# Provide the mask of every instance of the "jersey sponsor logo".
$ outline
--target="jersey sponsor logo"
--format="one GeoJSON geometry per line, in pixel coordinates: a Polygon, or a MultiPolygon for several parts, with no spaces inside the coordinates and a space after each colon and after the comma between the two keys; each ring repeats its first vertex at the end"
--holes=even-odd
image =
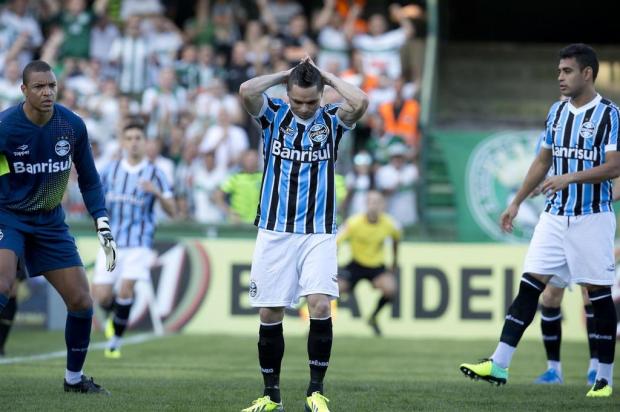
{"type": "Polygon", "coordinates": [[[309,138],[313,141],[317,143],[322,143],[326,140],[328,136],[329,130],[327,126],[323,124],[314,124],[310,129],[308,133],[309,133],[309,138]]]}
{"type": "Polygon", "coordinates": [[[293,128],[289,127],[285,127],[281,126],[280,129],[279,129],[282,134],[286,136],[286,135],[291,136],[295,134],[295,130],[293,128]]]}
{"type": "Polygon", "coordinates": [[[130,194],[114,193],[109,192],[106,196],[106,201],[110,203],[115,202],[130,204],[136,206],[142,206],[144,203],[144,199],[130,194]]]}
{"type": "Polygon", "coordinates": [[[564,147],[554,146],[553,149],[553,156],[558,157],[581,160],[596,161],[598,160],[598,152],[596,149],[594,150],[579,148],[568,148],[564,147]]]}
{"type": "Polygon", "coordinates": [[[49,158],[48,162],[36,163],[14,162],[13,167],[14,173],[18,174],[23,173],[33,174],[46,173],[56,173],[65,171],[70,170],[72,163],[71,158],[63,161],[53,161],[49,158]]]}
{"type": "Polygon", "coordinates": [[[274,140],[272,144],[271,153],[274,155],[286,160],[305,162],[314,162],[327,160],[331,158],[331,153],[328,146],[325,146],[316,150],[312,149],[306,150],[300,150],[283,146],[282,142],[278,140],[274,140]]]}
{"type": "Polygon", "coordinates": [[[579,133],[580,136],[584,138],[592,138],[594,135],[595,129],[596,127],[594,123],[587,121],[589,122],[584,122],[581,126],[579,133]]]}
{"type": "Polygon", "coordinates": [[[500,215],[510,203],[521,185],[529,167],[535,156],[535,146],[540,134],[540,130],[525,130],[523,131],[506,131],[491,135],[479,143],[472,151],[467,164],[465,180],[466,186],[465,190],[468,208],[475,222],[486,235],[495,240],[514,242],[528,242],[533,232],[545,203],[544,195],[526,199],[521,205],[519,212],[513,223],[514,227],[512,233],[503,233],[498,223],[500,215]]]}
{"type": "Polygon", "coordinates": [[[71,147],[69,141],[64,138],[60,138],[62,139],[58,141],[55,146],[55,151],[58,156],[63,156],[67,155],[70,151],[71,147]]]}
{"type": "Polygon", "coordinates": [[[25,144],[18,147],[17,147],[15,152],[13,152],[13,155],[17,157],[25,156],[30,154],[30,152],[28,149],[29,145],[25,144]]]}

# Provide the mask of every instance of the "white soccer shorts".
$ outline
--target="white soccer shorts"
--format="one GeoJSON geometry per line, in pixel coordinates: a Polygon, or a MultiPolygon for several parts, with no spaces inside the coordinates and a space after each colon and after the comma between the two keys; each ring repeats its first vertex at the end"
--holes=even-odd
{"type": "Polygon", "coordinates": [[[152,249],[145,247],[132,247],[130,248],[118,248],[117,253],[116,268],[111,272],[107,271],[105,265],[106,260],[104,251],[100,247],[95,266],[95,274],[93,280],[93,284],[116,284],[118,279],[139,280],[150,280],[150,270],[156,259],[156,254],[152,249]]]}
{"type": "Polygon", "coordinates": [[[280,232],[259,229],[253,257],[250,279],[250,302],[253,307],[292,307],[296,305],[301,297],[313,294],[324,294],[329,296],[333,299],[339,297],[337,278],[337,257],[336,234],[300,234],[280,232]]]}
{"type": "Polygon", "coordinates": [[[543,212],[533,234],[525,260],[523,272],[553,276],[549,284],[558,287],[565,287],[573,283],[581,284],[608,285],[614,284],[615,274],[614,243],[616,224],[615,215],[611,212],[596,213],[578,216],[558,216],[543,212]]]}

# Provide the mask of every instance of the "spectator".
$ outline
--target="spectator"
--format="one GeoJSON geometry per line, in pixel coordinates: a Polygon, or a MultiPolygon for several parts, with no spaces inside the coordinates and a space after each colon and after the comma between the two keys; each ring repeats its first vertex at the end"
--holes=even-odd
{"type": "Polygon", "coordinates": [[[269,65],[270,61],[269,48],[271,38],[265,34],[263,26],[259,20],[252,20],[247,22],[245,33],[245,42],[247,49],[246,58],[248,62],[252,64],[256,73],[263,73],[263,67],[269,65]]]}
{"type": "Polygon", "coordinates": [[[313,30],[317,35],[317,40],[319,48],[317,59],[317,65],[322,69],[330,71],[337,74],[347,69],[350,65],[349,59],[350,49],[349,39],[346,33],[351,32],[350,28],[354,23],[361,10],[357,4],[350,9],[346,16],[339,15],[335,8],[336,0],[325,0],[323,7],[320,11],[313,19],[313,30]]]}
{"type": "Polygon", "coordinates": [[[361,151],[354,156],[353,161],[353,170],[346,175],[346,181],[347,195],[343,207],[348,217],[365,211],[367,203],[367,195],[369,191],[374,189],[375,181],[373,167],[373,161],[371,155],[365,151],[361,151]]]}
{"type": "Polygon", "coordinates": [[[417,223],[418,218],[416,198],[414,185],[419,180],[419,173],[417,167],[412,163],[408,162],[407,157],[411,150],[406,146],[402,144],[394,144],[388,150],[390,157],[390,163],[379,168],[376,175],[376,180],[377,188],[383,192],[386,197],[387,203],[387,211],[391,215],[403,226],[409,226],[417,223]]]}
{"type": "Polygon", "coordinates": [[[145,35],[149,48],[149,55],[157,68],[165,68],[174,66],[177,54],[183,44],[181,32],[171,20],[163,16],[157,16],[150,19],[153,28],[145,35]]]}
{"type": "Polygon", "coordinates": [[[120,99],[118,95],[118,87],[116,83],[113,79],[106,79],[101,82],[100,93],[90,96],[86,102],[86,106],[93,116],[99,119],[104,128],[106,133],[106,137],[104,141],[110,141],[116,134],[118,124],[121,117],[120,99]]]}
{"type": "Polygon", "coordinates": [[[238,91],[240,84],[253,77],[256,76],[256,72],[251,64],[247,61],[247,52],[248,54],[247,45],[243,42],[236,42],[233,48],[230,63],[227,67],[226,74],[226,81],[228,90],[232,92],[238,91]]]}
{"type": "Polygon", "coordinates": [[[259,202],[262,177],[262,173],[258,171],[258,153],[253,150],[248,150],[242,153],[242,169],[225,180],[215,195],[216,202],[224,212],[229,222],[236,223],[245,223],[252,224],[256,218],[257,210],[256,206],[259,202]],[[228,195],[228,201],[225,200],[228,195]]]}
{"type": "Polygon", "coordinates": [[[394,83],[394,88],[395,96],[393,101],[386,102],[380,105],[378,109],[378,113],[382,118],[384,126],[386,132],[395,135],[402,136],[409,145],[417,150],[419,147],[419,139],[418,126],[420,111],[420,106],[416,99],[410,98],[405,98],[403,90],[404,80],[400,76],[394,83]]]}
{"type": "Polygon", "coordinates": [[[63,39],[60,49],[60,59],[71,57],[81,59],[89,59],[90,53],[91,29],[96,17],[104,14],[107,6],[108,0],[95,0],[93,7],[93,11],[87,9],[86,0],[65,0],[65,6],[57,17],[59,23],[62,29],[63,39]]]}
{"type": "Polygon", "coordinates": [[[195,45],[191,44],[187,44],[182,48],[181,57],[175,64],[176,75],[179,84],[187,90],[191,94],[196,92],[200,85],[201,69],[198,60],[198,51],[195,45]]]}
{"type": "Polygon", "coordinates": [[[160,0],[122,0],[121,5],[121,19],[125,21],[129,20],[133,17],[138,16],[157,16],[162,14],[164,10],[160,0]]]}
{"type": "Polygon", "coordinates": [[[4,76],[0,78],[0,110],[3,110],[23,100],[23,95],[21,89],[22,79],[19,64],[16,60],[12,60],[5,63],[4,76]]]}
{"type": "Polygon", "coordinates": [[[286,33],[290,22],[294,17],[303,13],[303,9],[297,1],[293,0],[257,0],[257,5],[259,9],[261,17],[268,28],[270,33],[273,35],[286,33]]]}
{"type": "Polygon", "coordinates": [[[112,23],[107,15],[105,13],[98,15],[91,29],[90,38],[90,58],[99,61],[102,65],[106,74],[108,74],[110,58],[110,45],[114,44],[116,40],[120,37],[120,32],[115,24],[112,23]]]}
{"type": "Polygon", "coordinates": [[[140,30],[140,18],[135,16],[129,18],[126,23],[123,37],[117,39],[112,43],[110,51],[110,61],[117,67],[119,74],[119,87],[121,92],[133,95],[137,97],[145,90],[148,84],[147,78],[148,74],[148,55],[149,49],[147,43],[140,30]]]}
{"type": "Polygon", "coordinates": [[[222,109],[225,109],[232,120],[233,123],[240,123],[243,113],[240,107],[239,101],[235,95],[228,93],[224,82],[219,78],[214,78],[209,88],[205,90],[197,96],[195,106],[196,115],[200,118],[205,120],[210,123],[215,121],[219,115],[222,109]]]}
{"type": "Polygon", "coordinates": [[[160,71],[159,76],[159,81],[157,87],[150,87],[144,92],[142,102],[142,114],[149,119],[147,130],[147,135],[149,138],[156,137],[162,137],[170,133],[171,128],[178,120],[180,114],[186,107],[186,90],[176,84],[176,76],[175,71],[171,68],[165,68],[160,71]]]}
{"type": "Polygon", "coordinates": [[[376,75],[386,74],[390,78],[394,79],[401,75],[401,69],[400,50],[407,40],[412,37],[414,31],[414,27],[409,19],[398,4],[392,4],[389,8],[391,17],[400,24],[400,28],[395,30],[387,31],[387,22],[385,18],[382,14],[374,14],[369,18],[367,34],[360,34],[353,36],[352,42],[354,47],[361,51],[365,67],[369,73],[376,75]]]}
{"type": "Polygon", "coordinates": [[[283,46],[283,54],[286,61],[292,66],[296,65],[306,55],[314,56],[316,52],[316,46],[312,39],[308,35],[307,19],[302,13],[293,17],[290,21],[287,32],[281,35],[283,46]]]}
{"type": "Polygon", "coordinates": [[[177,204],[179,209],[177,215],[182,219],[189,219],[193,217],[194,213],[194,207],[192,191],[194,180],[194,166],[197,162],[198,146],[194,141],[189,140],[185,142],[181,158],[176,168],[175,173],[174,185],[177,204]]]}
{"type": "Polygon", "coordinates": [[[225,173],[238,167],[242,156],[245,150],[249,149],[249,143],[247,134],[244,129],[231,123],[230,114],[225,108],[221,108],[216,123],[207,129],[199,149],[203,153],[211,151],[215,151],[215,156],[216,168],[225,173]]]}
{"type": "Polygon", "coordinates": [[[195,210],[193,217],[199,222],[213,224],[222,222],[225,216],[222,210],[218,205],[216,201],[216,193],[219,187],[226,178],[226,174],[216,168],[215,151],[208,151],[201,154],[202,158],[199,162],[195,163],[192,169],[193,183],[191,193],[195,210]]]}
{"type": "Polygon", "coordinates": [[[28,11],[28,0],[11,0],[6,8],[0,13],[0,68],[4,67],[4,61],[18,60],[20,72],[33,58],[35,50],[43,44],[43,38],[40,27],[37,21],[28,11]]]}

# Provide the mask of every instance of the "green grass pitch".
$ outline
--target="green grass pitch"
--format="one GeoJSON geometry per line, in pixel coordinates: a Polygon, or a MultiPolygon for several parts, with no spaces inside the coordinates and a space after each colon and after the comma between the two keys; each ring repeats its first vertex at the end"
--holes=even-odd
{"type": "MultiPolygon", "coordinates": [[[[588,355],[586,343],[564,343],[562,350],[565,384],[561,386],[540,386],[530,383],[545,367],[544,351],[541,342],[523,341],[513,361],[508,385],[499,388],[482,381],[475,382],[463,377],[457,366],[464,361],[470,362],[490,354],[495,346],[493,341],[408,340],[385,338],[350,338],[336,336],[325,387],[332,411],[518,411],[603,411],[620,410],[618,393],[607,399],[586,399],[585,375],[588,355]]],[[[90,350],[85,371],[112,392],[111,398],[62,393],[65,358],[0,365],[0,399],[7,411],[31,410],[36,411],[240,411],[262,392],[262,379],[258,370],[256,339],[252,337],[175,335],[124,347],[122,360],[106,360],[101,350],[90,350]]],[[[305,338],[296,337],[287,338],[281,384],[284,405],[287,411],[302,411],[308,375],[305,338]]],[[[10,356],[23,356],[63,350],[63,334],[16,330],[7,347],[10,356]]],[[[103,337],[95,333],[93,340],[101,341],[103,337]]]]}

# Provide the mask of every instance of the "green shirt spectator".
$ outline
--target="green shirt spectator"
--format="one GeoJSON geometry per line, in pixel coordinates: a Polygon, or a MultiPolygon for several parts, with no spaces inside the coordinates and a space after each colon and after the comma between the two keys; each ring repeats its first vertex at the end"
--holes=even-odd
{"type": "Polygon", "coordinates": [[[254,223],[257,213],[257,209],[260,198],[260,192],[262,180],[262,172],[257,172],[258,166],[258,153],[254,150],[246,150],[241,157],[242,170],[230,176],[223,182],[215,196],[215,200],[219,207],[224,210],[230,222],[235,223],[254,223]],[[225,194],[228,198],[228,202],[225,201],[225,194]]]}

